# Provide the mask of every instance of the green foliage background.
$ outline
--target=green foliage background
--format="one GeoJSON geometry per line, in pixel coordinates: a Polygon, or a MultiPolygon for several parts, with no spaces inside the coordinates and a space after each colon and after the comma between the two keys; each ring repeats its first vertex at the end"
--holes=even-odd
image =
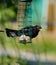
{"type": "MultiPolygon", "coordinates": [[[[20,47],[18,46],[19,44],[18,42],[16,42],[17,41],[17,38],[9,38],[6,36],[6,33],[0,33],[0,48],[2,47],[3,48],[6,50],[7,48],[15,50],[15,51],[18,50],[19,51],[20,48],[21,50],[25,50],[29,52],[33,52],[34,53],[33,51],[33,48],[36,54],[38,53],[39,55],[40,53],[46,53],[47,52],[47,53],[56,53],[56,44],[55,45],[56,41],[54,40],[54,43],[53,40],[49,39],[49,38],[44,38],[44,39],[42,39],[42,41],[39,42],[39,40],[33,39],[33,43],[32,43],[33,44],[33,47],[31,46],[31,44],[24,45],[22,44],[20,45],[20,47]],[[16,43],[18,43],[16,44],[16,43]],[[16,50],[15,49],[16,49],[16,50]]],[[[7,0],[5,1],[3,0],[0,2],[0,29],[5,29],[7,27],[7,28],[12,28],[12,24],[11,24],[12,20],[15,20],[16,22],[17,4],[18,3],[17,0],[7,0]]],[[[3,57],[0,57],[0,65],[2,65],[3,62],[3,65],[8,65],[8,63],[11,63],[10,65],[14,65],[12,63],[17,62],[20,63],[21,65],[26,65],[26,63],[27,61],[25,61],[17,58],[14,58],[14,57],[3,56],[3,57]],[[11,62],[13,62],[11,63],[11,62]],[[2,60],[1,60],[2,59],[2,60]]],[[[33,24],[35,24],[35,22],[37,22],[37,19],[35,14],[36,21],[33,20],[33,24]]],[[[39,10],[40,10],[41,7],[40,7],[40,5],[39,6],[40,7],[39,10]]],[[[35,1],[35,0],[34,0],[35,1]]],[[[34,2],[35,3],[35,2],[34,2]]],[[[34,14],[33,14],[34,15],[34,14]]],[[[39,20],[38,21],[39,21],[39,20]]]]}

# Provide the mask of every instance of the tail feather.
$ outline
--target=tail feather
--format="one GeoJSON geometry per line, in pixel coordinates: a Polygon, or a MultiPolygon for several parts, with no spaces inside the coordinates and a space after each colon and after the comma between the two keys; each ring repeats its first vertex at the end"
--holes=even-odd
{"type": "Polygon", "coordinates": [[[18,36],[17,32],[19,31],[15,30],[14,30],[6,28],[6,33],[8,37],[14,37],[18,36]]]}

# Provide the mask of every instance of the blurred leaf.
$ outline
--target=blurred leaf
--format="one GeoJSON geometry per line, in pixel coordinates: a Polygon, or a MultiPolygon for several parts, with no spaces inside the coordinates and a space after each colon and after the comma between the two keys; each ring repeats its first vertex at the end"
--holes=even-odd
{"type": "Polygon", "coordinates": [[[0,22],[4,22],[3,23],[8,21],[9,20],[13,19],[13,17],[14,19],[16,15],[14,11],[13,12],[13,8],[8,8],[0,10],[0,22]]]}

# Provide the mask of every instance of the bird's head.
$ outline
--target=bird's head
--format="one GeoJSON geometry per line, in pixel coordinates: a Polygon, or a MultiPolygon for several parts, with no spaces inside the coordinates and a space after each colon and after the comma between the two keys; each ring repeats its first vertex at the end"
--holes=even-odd
{"type": "Polygon", "coordinates": [[[34,26],[38,29],[36,30],[40,30],[39,31],[43,28],[42,27],[38,25],[34,26]]]}

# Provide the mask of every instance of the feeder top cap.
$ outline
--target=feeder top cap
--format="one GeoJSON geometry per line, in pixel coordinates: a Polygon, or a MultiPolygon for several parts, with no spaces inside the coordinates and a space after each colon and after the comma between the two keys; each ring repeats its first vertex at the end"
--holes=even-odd
{"type": "Polygon", "coordinates": [[[32,0],[19,0],[22,2],[32,2],[32,0]]]}

